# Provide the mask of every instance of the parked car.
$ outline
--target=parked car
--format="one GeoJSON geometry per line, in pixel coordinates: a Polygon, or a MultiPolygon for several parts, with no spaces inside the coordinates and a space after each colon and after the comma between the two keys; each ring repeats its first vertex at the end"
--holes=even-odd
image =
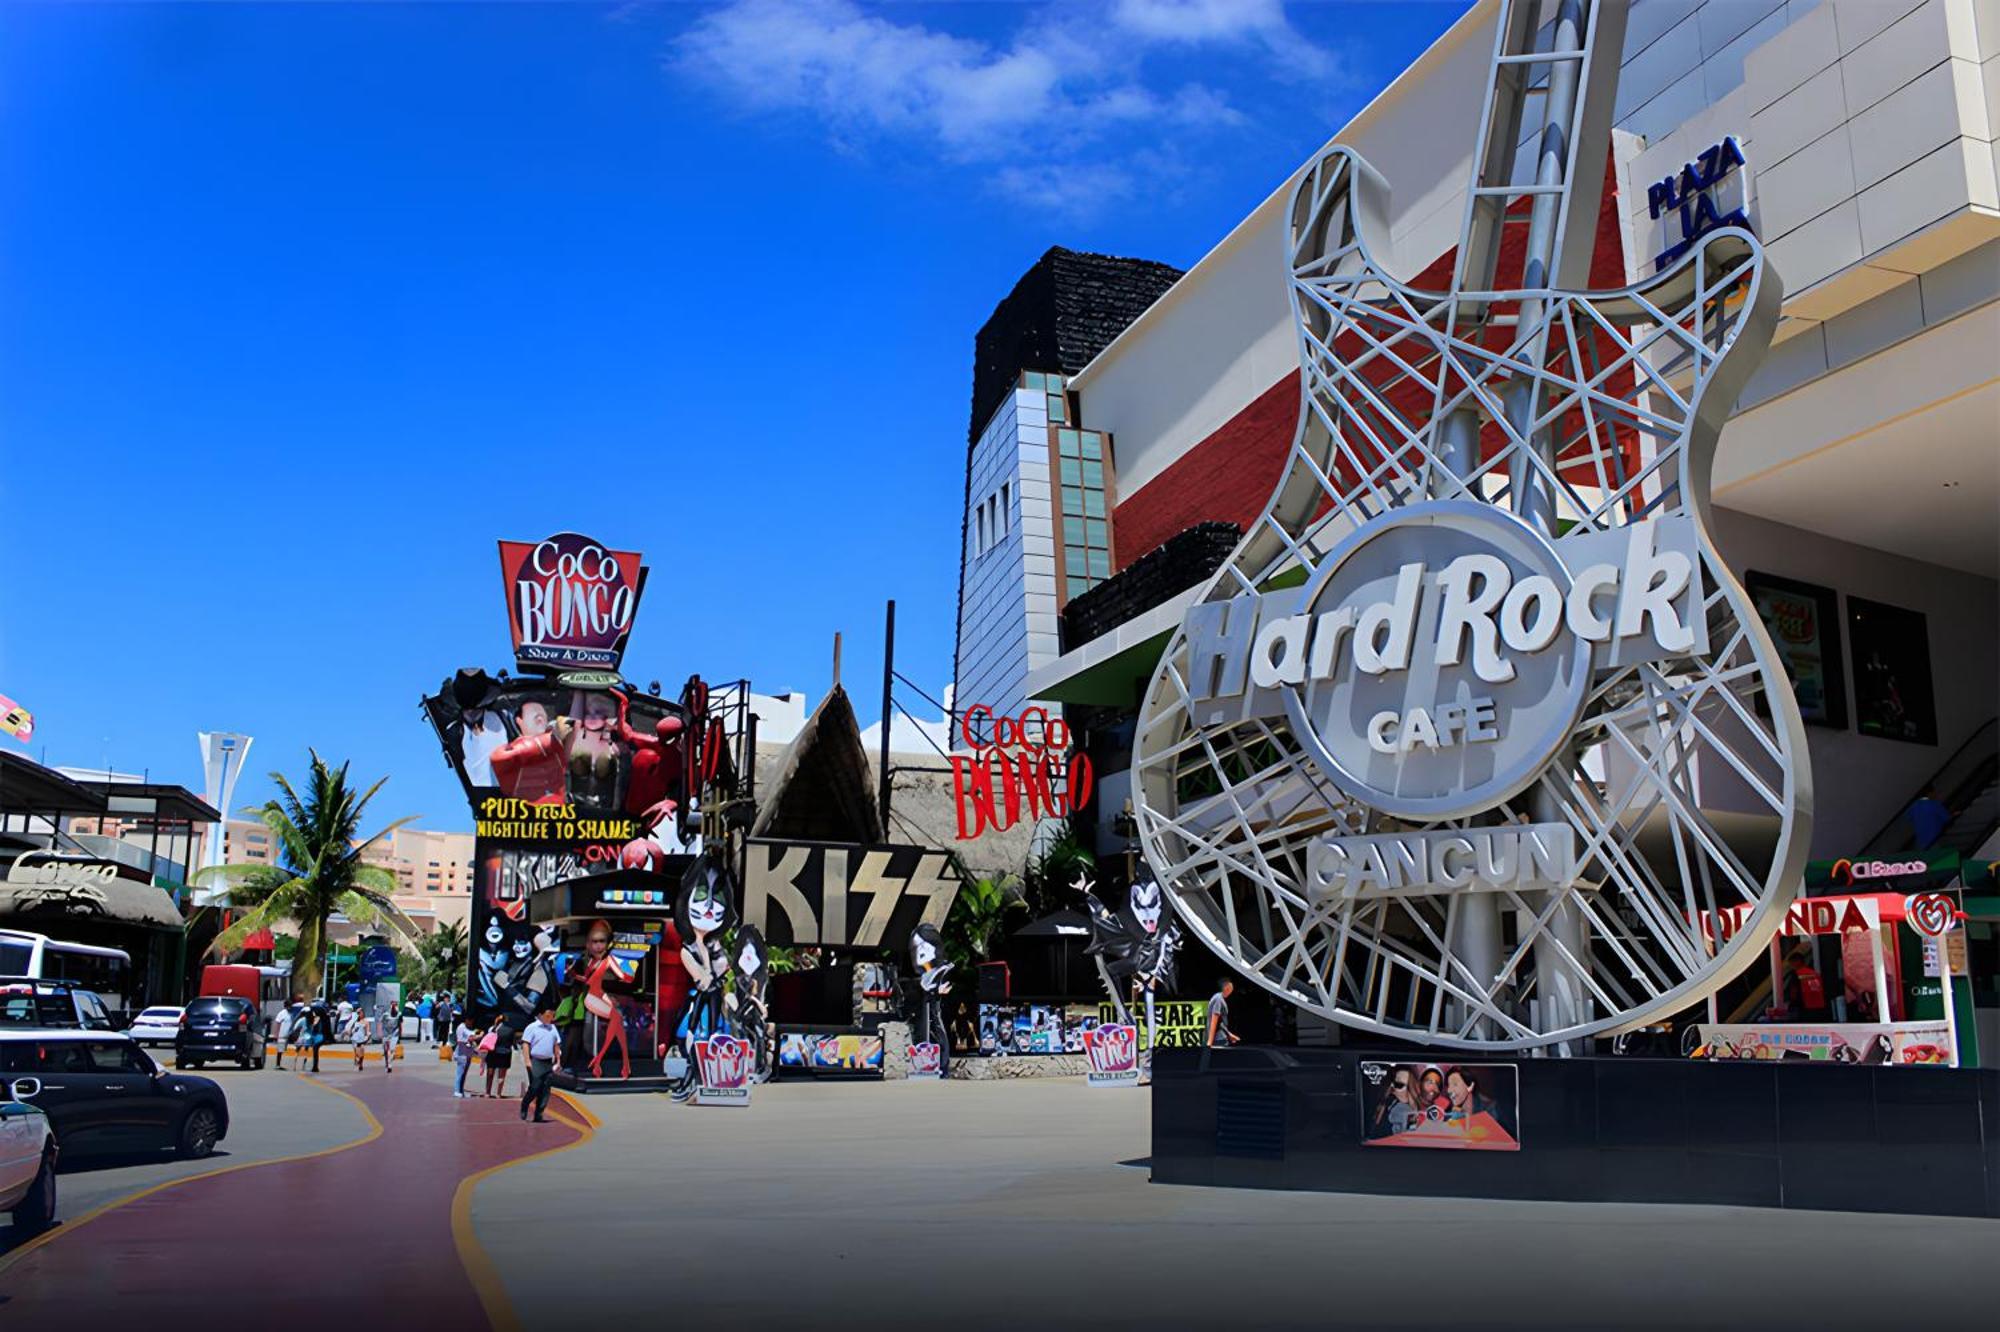
{"type": "Polygon", "coordinates": [[[189,1158],[207,1157],[227,1133],[229,1118],[226,1096],[214,1080],[166,1070],[128,1036],[60,1029],[0,1029],[0,1078],[14,1097],[44,1113],[65,1158],[110,1153],[170,1150],[189,1158]]]}
{"type": "MultiPolygon", "coordinates": [[[[58,1154],[55,1132],[44,1111],[29,1101],[20,1100],[12,1085],[0,1081],[0,1211],[9,1211],[16,1233],[36,1234],[54,1223],[57,1207],[55,1170],[58,1154]]],[[[39,1094],[39,1080],[31,1077],[20,1080],[20,1093],[39,1094]]]]}
{"type": "Polygon", "coordinates": [[[69,981],[14,977],[0,979],[0,1026],[58,1027],[102,1031],[114,1031],[113,1020],[97,993],[69,981]]]}
{"type": "Polygon", "coordinates": [[[253,999],[225,996],[206,996],[193,999],[182,1013],[174,1041],[177,1066],[191,1070],[212,1059],[232,1059],[246,1068],[263,1068],[266,1058],[266,1021],[253,999]]]}
{"type": "Polygon", "coordinates": [[[158,1006],[144,1009],[125,1033],[142,1045],[171,1045],[175,1043],[184,1009],[179,1006],[158,1006]]]}

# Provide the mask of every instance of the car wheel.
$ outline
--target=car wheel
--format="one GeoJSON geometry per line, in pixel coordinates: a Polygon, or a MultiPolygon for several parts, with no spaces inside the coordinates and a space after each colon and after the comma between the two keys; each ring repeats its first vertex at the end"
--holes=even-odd
{"type": "Polygon", "coordinates": [[[215,1109],[206,1105],[197,1105],[189,1111],[182,1124],[178,1148],[179,1154],[187,1159],[202,1159],[211,1155],[220,1136],[220,1121],[215,1109]]]}
{"type": "Polygon", "coordinates": [[[56,1154],[52,1145],[44,1150],[39,1171],[32,1186],[10,1214],[15,1231],[28,1235],[38,1234],[54,1224],[57,1210],[56,1154]]]}

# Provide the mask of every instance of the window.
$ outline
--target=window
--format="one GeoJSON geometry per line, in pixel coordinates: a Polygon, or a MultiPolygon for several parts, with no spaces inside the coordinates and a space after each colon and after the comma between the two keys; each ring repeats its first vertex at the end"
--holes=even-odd
{"type": "Polygon", "coordinates": [[[1062,424],[1052,424],[1050,430],[1057,493],[1055,505],[1057,539],[1063,552],[1058,566],[1064,603],[1111,576],[1112,551],[1109,492],[1112,488],[1108,442],[1102,433],[1062,424]]]}
{"type": "Polygon", "coordinates": [[[975,557],[983,555],[988,547],[987,526],[987,514],[985,505],[981,503],[976,512],[976,529],[974,551],[975,557]]]}

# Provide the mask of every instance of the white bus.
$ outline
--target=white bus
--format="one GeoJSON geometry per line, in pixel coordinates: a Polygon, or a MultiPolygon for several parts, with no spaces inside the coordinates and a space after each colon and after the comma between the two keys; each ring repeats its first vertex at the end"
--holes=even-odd
{"type": "Polygon", "coordinates": [[[125,1011],[132,983],[132,969],[129,955],[120,949],[60,941],[38,933],[0,929],[0,977],[24,978],[69,981],[96,994],[108,1010],[115,1014],[125,1011]]]}

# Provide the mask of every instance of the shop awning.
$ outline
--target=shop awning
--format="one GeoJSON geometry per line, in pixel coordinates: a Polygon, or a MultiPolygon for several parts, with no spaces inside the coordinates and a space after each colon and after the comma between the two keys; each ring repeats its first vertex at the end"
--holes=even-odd
{"type": "Polygon", "coordinates": [[[1167,643],[1202,589],[1197,585],[1030,672],[1025,683],[1025,696],[1034,700],[1127,708],[1136,707],[1167,643]]]}
{"type": "Polygon", "coordinates": [[[171,897],[158,886],[124,878],[53,872],[29,882],[9,881],[0,884],[0,922],[44,933],[59,933],[63,921],[87,920],[115,923],[160,930],[181,930],[185,924],[171,897]]]}

